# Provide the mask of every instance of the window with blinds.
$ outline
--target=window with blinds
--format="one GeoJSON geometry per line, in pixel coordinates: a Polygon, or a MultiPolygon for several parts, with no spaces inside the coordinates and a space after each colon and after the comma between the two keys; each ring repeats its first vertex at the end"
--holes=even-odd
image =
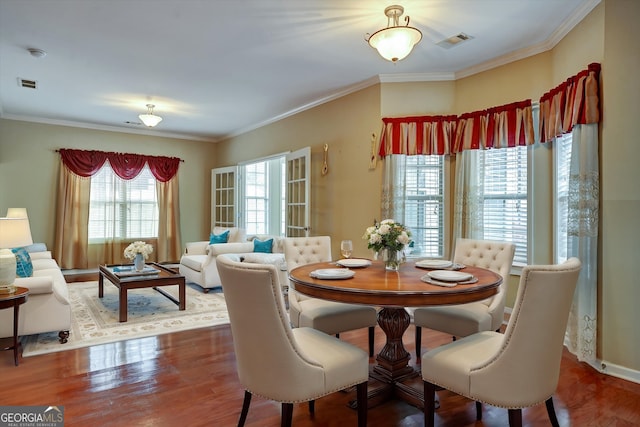
{"type": "Polygon", "coordinates": [[[156,180],[146,165],[136,178],[129,180],[123,180],[114,173],[108,162],[102,168],[91,180],[88,236],[90,243],[97,243],[115,239],[127,240],[132,239],[157,238],[158,234],[158,208],[156,192],[156,180]]]}
{"type": "Polygon", "coordinates": [[[417,155],[406,157],[405,170],[405,224],[412,232],[413,247],[409,255],[413,256],[442,257],[444,253],[444,156],[434,155],[428,156],[417,155]]]}
{"type": "Polygon", "coordinates": [[[242,223],[248,234],[267,234],[282,235],[284,231],[284,212],[283,208],[285,201],[285,156],[277,157],[246,164],[240,166],[240,176],[244,209],[241,213],[242,223]]]}
{"type": "Polygon", "coordinates": [[[507,241],[516,244],[514,264],[528,264],[527,243],[527,148],[523,146],[486,150],[479,151],[479,172],[482,179],[482,200],[483,204],[482,215],[483,239],[490,240],[507,241]]]}
{"type": "Polygon", "coordinates": [[[554,215],[554,241],[555,249],[554,253],[555,263],[561,263],[567,260],[569,251],[568,226],[568,210],[570,169],[572,145],[572,135],[569,133],[555,139],[555,148],[554,152],[555,158],[554,166],[555,174],[554,187],[555,194],[554,215]]]}

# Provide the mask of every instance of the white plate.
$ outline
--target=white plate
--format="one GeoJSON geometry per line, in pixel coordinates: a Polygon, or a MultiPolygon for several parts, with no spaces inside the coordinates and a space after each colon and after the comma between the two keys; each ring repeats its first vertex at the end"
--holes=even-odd
{"type": "Polygon", "coordinates": [[[430,259],[421,260],[416,262],[415,264],[417,267],[431,269],[439,269],[451,267],[453,263],[447,260],[430,259]]]}
{"type": "Polygon", "coordinates": [[[428,276],[434,279],[449,282],[457,282],[469,280],[473,277],[472,274],[460,272],[461,271],[437,270],[427,273],[428,276]]]}
{"type": "Polygon", "coordinates": [[[360,259],[355,258],[351,259],[341,259],[335,263],[344,267],[358,268],[359,267],[366,267],[371,265],[371,261],[367,259],[360,259]]]}
{"type": "Polygon", "coordinates": [[[427,275],[425,275],[421,277],[421,281],[434,285],[448,287],[454,287],[458,285],[458,283],[456,282],[449,282],[439,281],[431,278],[427,275]]]}
{"type": "Polygon", "coordinates": [[[355,272],[351,270],[343,268],[339,268],[337,269],[321,269],[315,270],[310,273],[310,276],[315,278],[322,279],[345,279],[353,277],[355,274],[355,272]]]}

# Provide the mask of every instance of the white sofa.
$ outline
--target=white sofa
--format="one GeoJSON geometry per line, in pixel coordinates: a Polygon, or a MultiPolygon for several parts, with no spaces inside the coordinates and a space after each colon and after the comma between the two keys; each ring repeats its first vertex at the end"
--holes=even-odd
{"type": "MultiPolygon", "coordinates": [[[[44,250],[29,253],[33,267],[33,276],[23,278],[17,277],[14,282],[16,286],[29,288],[29,295],[27,301],[19,309],[18,335],[20,336],[57,331],[61,343],[66,343],[68,338],[71,325],[71,308],[68,291],[68,287],[60,268],[57,263],[52,257],[50,251],[44,250]]],[[[0,310],[0,337],[8,337],[13,336],[13,310],[0,310]]]]}
{"type": "Polygon", "coordinates": [[[286,291],[288,283],[287,271],[282,242],[282,238],[275,236],[251,236],[247,238],[245,230],[241,228],[225,228],[215,227],[213,233],[218,235],[229,229],[229,235],[227,243],[210,244],[209,241],[190,242],[186,244],[186,249],[180,260],[179,271],[185,278],[187,282],[197,283],[206,293],[211,289],[222,287],[216,264],[216,257],[221,254],[235,254],[239,256],[241,261],[246,262],[275,265],[280,274],[280,283],[286,291]],[[254,241],[257,238],[261,240],[273,239],[272,253],[254,252],[254,241]]]}

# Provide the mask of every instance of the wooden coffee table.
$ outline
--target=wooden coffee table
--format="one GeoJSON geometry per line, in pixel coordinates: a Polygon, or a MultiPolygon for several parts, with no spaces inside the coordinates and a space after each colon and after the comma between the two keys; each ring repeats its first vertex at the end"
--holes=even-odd
{"type": "Polygon", "coordinates": [[[117,265],[99,265],[98,297],[102,298],[104,294],[104,280],[105,278],[113,284],[119,289],[119,322],[127,322],[127,294],[130,289],[152,288],[179,306],[179,310],[183,311],[186,307],[186,291],[185,278],[171,269],[165,267],[157,263],[146,264],[146,267],[152,267],[158,270],[158,274],[132,275],[128,272],[124,273],[116,271],[129,266],[117,265]],[[179,298],[177,299],[158,287],[178,284],[179,288],[179,298]]]}

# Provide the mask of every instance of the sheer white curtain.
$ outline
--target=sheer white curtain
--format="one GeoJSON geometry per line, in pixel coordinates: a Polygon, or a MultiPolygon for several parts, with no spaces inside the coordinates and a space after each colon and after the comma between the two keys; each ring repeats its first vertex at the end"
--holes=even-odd
{"type": "Polygon", "coordinates": [[[480,150],[464,150],[456,155],[456,177],[453,230],[453,241],[459,238],[483,239],[483,210],[482,195],[485,193],[483,187],[484,183],[478,166],[479,162],[480,150]]]}
{"type": "Polygon", "coordinates": [[[596,357],[597,297],[597,277],[599,206],[598,123],[594,124],[577,125],[573,127],[568,197],[568,207],[566,228],[567,232],[567,257],[576,256],[582,261],[582,267],[569,317],[566,335],[568,349],[577,356],[580,361],[594,362],[596,357]]]}
{"type": "Polygon", "coordinates": [[[387,155],[384,159],[382,198],[381,215],[383,216],[377,220],[380,220],[389,218],[405,224],[406,172],[406,161],[407,157],[404,155],[387,155]]]}

